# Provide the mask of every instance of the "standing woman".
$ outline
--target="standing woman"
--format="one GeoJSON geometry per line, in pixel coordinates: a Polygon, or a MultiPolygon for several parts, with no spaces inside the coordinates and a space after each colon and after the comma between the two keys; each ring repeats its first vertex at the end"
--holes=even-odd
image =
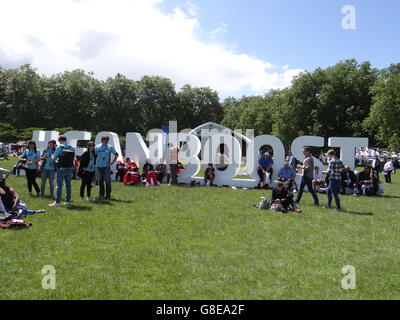
{"type": "Polygon", "coordinates": [[[45,187],[47,179],[49,180],[50,192],[50,197],[53,198],[54,196],[54,188],[55,170],[56,170],[54,162],[52,156],[54,155],[56,148],[56,141],[54,140],[50,140],[52,141],[49,141],[47,149],[44,151],[42,156],[41,177],[42,181],[41,186],[41,195],[43,198],[45,191],[45,187]]]}
{"type": "Polygon", "coordinates": [[[40,160],[40,154],[36,147],[36,143],[32,140],[28,142],[28,146],[27,148],[20,157],[20,159],[26,159],[25,170],[26,171],[27,185],[29,193],[32,194],[32,186],[34,187],[37,194],[38,196],[40,192],[40,190],[38,184],[36,183],[36,179],[38,168],[38,163],[40,160]]]}
{"type": "Polygon", "coordinates": [[[78,172],[78,174],[81,178],[80,196],[82,201],[84,200],[84,196],[85,188],[87,188],[87,200],[91,202],[91,192],[92,184],[95,173],[95,161],[96,157],[95,152],[95,143],[92,141],[90,141],[87,146],[87,151],[83,153],[80,159],[80,166],[78,172]]]}

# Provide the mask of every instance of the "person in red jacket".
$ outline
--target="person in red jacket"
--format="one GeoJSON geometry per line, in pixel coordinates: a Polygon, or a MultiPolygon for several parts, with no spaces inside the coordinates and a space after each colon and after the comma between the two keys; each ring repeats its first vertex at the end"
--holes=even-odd
{"type": "Polygon", "coordinates": [[[156,186],[160,185],[160,184],[157,177],[156,173],[154,171],[150,171],[147,173],[146,180],[146,186],[156,186]]]}
{"type": "Polygon", "coordinates": [[[124,184],[127,185],[141,185],[141,179],[138,167],[128,167],[128,171],[125,175],[124,180],[124,184]]]}

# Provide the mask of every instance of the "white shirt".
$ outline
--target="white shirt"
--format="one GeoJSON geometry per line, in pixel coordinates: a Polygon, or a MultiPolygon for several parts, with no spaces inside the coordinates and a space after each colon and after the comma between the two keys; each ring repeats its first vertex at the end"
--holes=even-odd
{"type": "Polygon", "coordinates": [[[323,178],[323,174],[321,170],[319,170],[318,174],[314,169],[314,179],[317,180],[322,180],[323,178]]]}
{"type": "Polygon", "coordinates": [[[392,161],[389,161],[385,163],[384,167],[384,171],[392,171],[394,170],[393,163],[392,161]]]}

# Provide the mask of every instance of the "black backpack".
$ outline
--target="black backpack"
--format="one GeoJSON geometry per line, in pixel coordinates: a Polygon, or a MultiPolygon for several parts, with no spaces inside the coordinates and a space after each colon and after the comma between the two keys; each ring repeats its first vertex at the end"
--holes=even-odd
{"type": "Polygon", "coordinates": [[[62,150],[63,149],[59,156],[58,163],[59,168],[70,168],[74,166],[75,152],[70,147],[65,147],[61,146],[62,150]]]}

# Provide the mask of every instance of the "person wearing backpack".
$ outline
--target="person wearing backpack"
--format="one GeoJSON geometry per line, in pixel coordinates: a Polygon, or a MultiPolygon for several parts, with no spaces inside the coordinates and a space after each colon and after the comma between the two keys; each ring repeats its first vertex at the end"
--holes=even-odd
{"type": "Polygon", "coordinates": [[[63,134],[58,140],[60,144],[57,148],[55,152],[52,157],[53,160],[56,164],[56,179],[57,183],[56,192],[56,199],[52,204],[48,205],[54,207],[60,205],[61,198],[63,185],[64,181],[66,186],[66,198],[64,204],[68,206],[71,202],[71,182],[75,156],[75,148],[68,144],[66,138],[63,134]]]}
{"type": "Polygon", "coordinates": [[[118,158],[118,154],[113,146],[108,144],[109,140],[109,136],[103,136],[100,141],[103,142],[95,147],[96,161],[96,167],[99,173],[99,198],[100,200],[104,199],[104,194],[106,200],[110,200],[111,194],[111,166],[116,162],[118,158]],[[111,152],[114,156],[113,162],[111,160],[111,152]],[[106,185],[106,190],[104,190],[104,181],[106,185]]]}

